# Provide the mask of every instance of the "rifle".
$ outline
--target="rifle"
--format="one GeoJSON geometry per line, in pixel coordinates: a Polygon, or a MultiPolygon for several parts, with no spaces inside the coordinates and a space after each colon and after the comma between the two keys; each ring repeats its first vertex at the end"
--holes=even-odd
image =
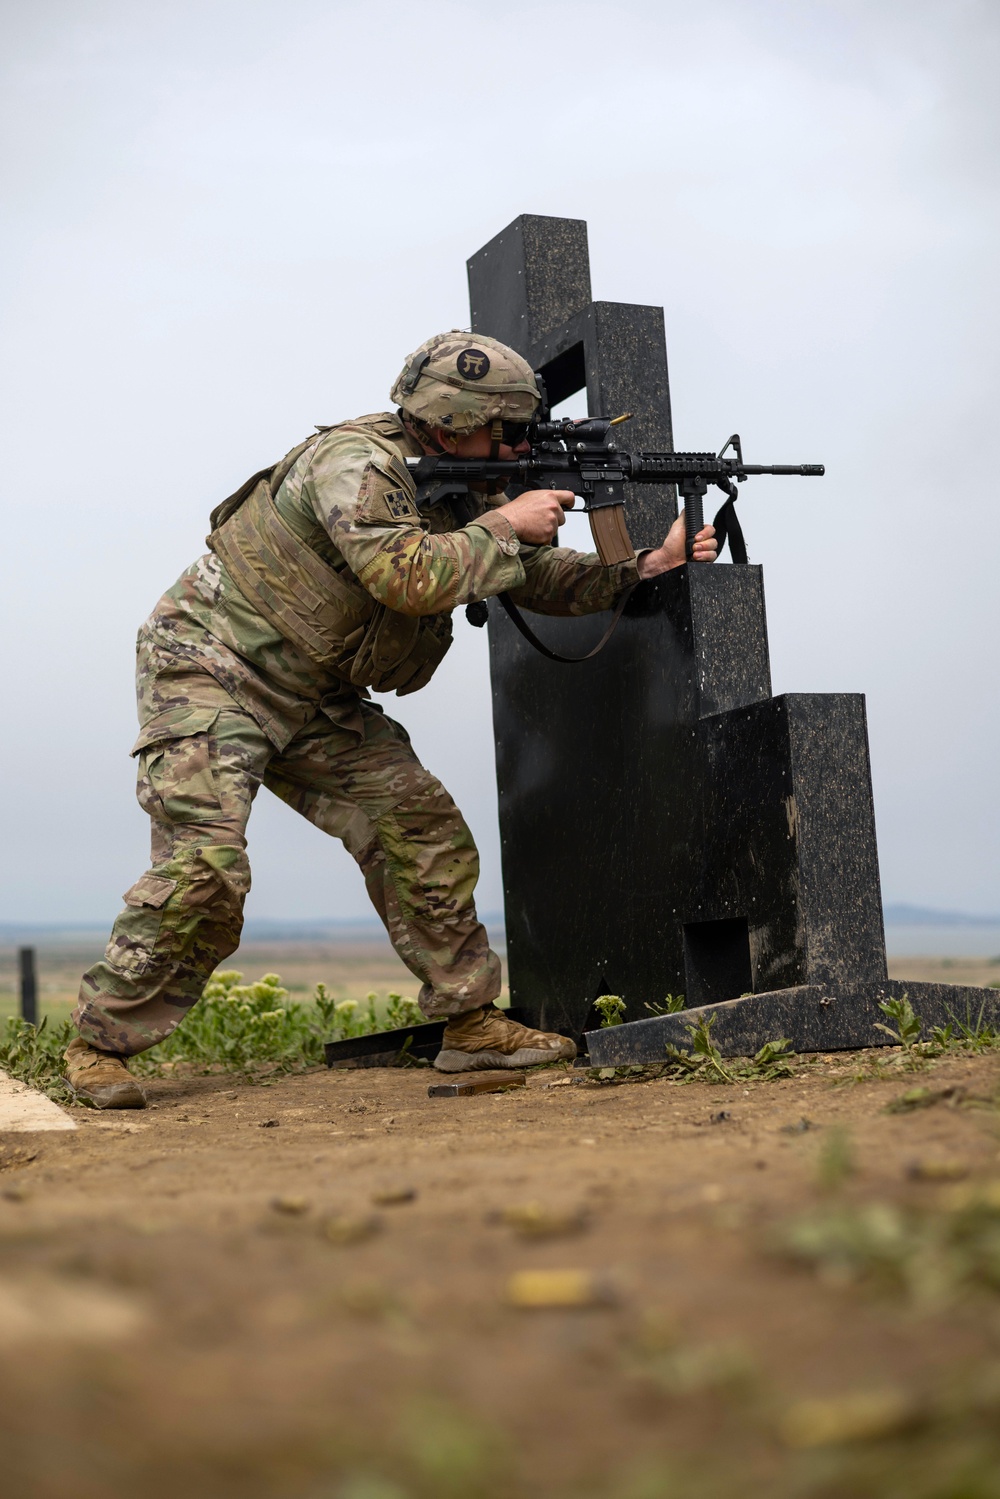
{"type": "Polygon", "coordinates": [[[707,453],[632,453],[620,451],[610,439],[613,428],[631,418],[627,416],[534,421],[526,428],[531,450],[510,460],[456,458],[449,455],[428,455],[404,460],[417,486],[417,505],[425,509],[447,501],[456,514],[471,519],[475,512],[472,486],[504,480],[520,492],[531,489],[564,489],[581,496],[601,561],[605,565],[626,561],[635,556],[624,514],[624,484],[676,484],[683,500],[689,559],[694,538],[704,525],[703,499],[710,485],[719,487],[728,497],[714,520],[720,552],[728,536],[733,562],[747,563],[744,539],[734,506],[739,494],[735,485],[754,475],[823,476],[823,464],[759,465],[744,462],[739,434],[731,436],[718,455],[707,453]]]}

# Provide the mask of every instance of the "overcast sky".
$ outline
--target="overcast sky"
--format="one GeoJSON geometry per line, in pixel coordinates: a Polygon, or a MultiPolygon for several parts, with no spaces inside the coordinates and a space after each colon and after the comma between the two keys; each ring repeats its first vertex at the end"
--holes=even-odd
{"type": "MultiPolygon", "coordinates": [[[[161,593],[202,550],[209,510],[241,481],[323,423],[382,408],[404,355],[431,333],[469,322],[464,260],[522,211],[587,219],[596,298],[664,305],[677,446],[705,450],[739,429],[750,461],[825,461],[827,479],[750,481],[741,502],[752,560],[764,563],[775,691],[866,692],[885,899],[984,912],[1000,910],[997,483],[983,461],[998,442],[997,220],[1000,11],[994,0],[659,0],[643,3],[338,3],[334,0],[4,0],[1,58],[5,193],[3,417],[3,920],[112,920],[122,891],[147,867],[147,827],[134,799],[134,632],[161,593]]],[[[483,850],[482,909],[501,906],[486,639],[457,617],[457,644],[429,689],[387,704],[464,809],[483,850]]],[[[368,909],[353,861],[264,791],[251,819],[252,916],[355,917],[368,909]]]]}

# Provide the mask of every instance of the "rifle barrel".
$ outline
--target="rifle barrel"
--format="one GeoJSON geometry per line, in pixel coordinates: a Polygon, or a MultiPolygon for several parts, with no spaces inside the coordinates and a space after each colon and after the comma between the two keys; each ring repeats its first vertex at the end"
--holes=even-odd
{"type": "Polygon", "coordinates": [[[737,467],[737,472],[751,475],[760,474],[806,476],[824,476],[826,466],[819,464],[785,465],[775,465],[767,466],[742,464],[737,467]]]}

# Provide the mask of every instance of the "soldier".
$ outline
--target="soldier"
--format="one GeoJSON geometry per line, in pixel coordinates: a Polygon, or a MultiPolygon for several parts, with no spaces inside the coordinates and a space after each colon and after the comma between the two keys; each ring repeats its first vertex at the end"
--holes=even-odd
{"type": "MultiPolygon", "coordinates": [[[[138,798],[151,820],[152,866],[127,892],[103,958],[84,975],[74,1019],[79,1033],[66,1052],[67,1078],[78,1096],[101,1108],[143,1107],[145,1096],[128,1071],[126,1059],[167,1037],[196,1002],[215,967],[238,947],[250,874],[244,834],[254,796],[262,783],[321,829],[341,839],[360,866],[373,904],[406,966],[421,980],[420,1009],[448,1021],[436,1067],[449,1073],[484,1067],[522,1067],[576,1054],[572,1041],[512,1023],[495,1005],[502,973],[473,905],[480,864],[470,831],[444,787],[417,761],[405,731],[370,700],[369,691],[409,693],[425,685],[450,646],[452,610],[503,592],[535,612],[570,615],[609,609],[625,587],[685,561],[683,521],[674,524],[661,547],[607,568],[595,556],[550,546],[575,498],[565,491],[531,491],[511,500],[483,493],[474,519],[460,526],[449,512],[420,513],[404,457],[432,453],[509,458],[519,451],[540,398],[531,368],[519,355],[493,339],[452,332],[429,339],[408,361],[391,392],[398,409],[321,428],[271,469],[256,475],[213,512],[209,548],[158,602],[137,636],[138,798]]],[[[706,526],[695,545],[696,560],[714,560],[714,532],[706,526]]]]}

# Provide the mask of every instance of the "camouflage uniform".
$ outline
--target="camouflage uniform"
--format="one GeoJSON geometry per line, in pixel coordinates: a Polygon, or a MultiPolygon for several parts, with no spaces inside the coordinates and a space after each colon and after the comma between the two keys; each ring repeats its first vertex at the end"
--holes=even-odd
{"type": "Polygon", "coordinates": [[[444,787],[418,763],[405,731],[368,700],[368,687],[406,693],[424,684],[450,644],[452,609],[506,591],[522,606],[540,613],[573,614],[605,609],[636,575],[634,562],[604,569],[596,557],[559,548],[521,546],[497,501],[482,500],[483,514],[460,528],[446,509],[420,514],[402,458],[424,451],[395,415],[379,414],[323,430],[277,467],[273,499],[267,479],[256,475],[239,505],[214,512],[213,550],[192,565],[157,605],[138,636],[138,798],[152,822],[152,866],[128,892],[103,959],[84,975],[74,1018],[83,1038],[99,1049],[127,1057],[168,1036],[199,997],[208,975],[238,946],[250,874],[244,834],[252,802],[261,782],[320,828],[340,838],[362,868],[370,897],[400,957],[422,982],[420,1005],[428,1017],[457,1014],[489,1003],[500,991],[500,966],[474,910],[478,857],[470,831],[444,787]]]}

